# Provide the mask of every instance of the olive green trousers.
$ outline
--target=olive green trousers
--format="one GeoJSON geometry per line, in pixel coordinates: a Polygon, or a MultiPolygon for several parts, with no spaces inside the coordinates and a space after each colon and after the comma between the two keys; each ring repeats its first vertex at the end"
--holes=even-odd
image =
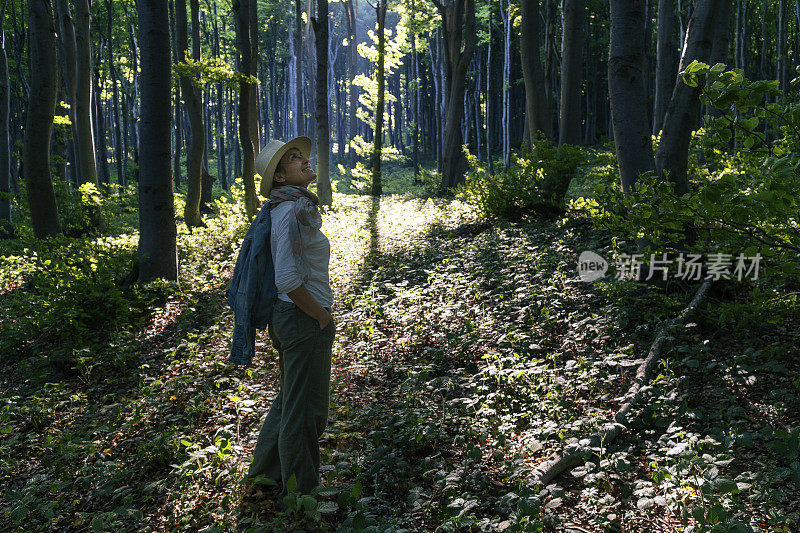
{"type": "Polygon", "coordinates": [[[320,449],[319,440],[327,424],[328,415],[332,344],[335,334],[335,325],[332,320],[324,329],[320,329],[319,323],[292,303],[277,299],[274,309],[272,322],[269,327],[269,334],[278,353],[280,374],[280,388],[263,423],[254,452],[254,456],[248,472],[248,478],[262,475],[282,482],[284,494],[287,482],[294,473],[297,483],[296,491],[308,493],[319,484],[320,449]]]}

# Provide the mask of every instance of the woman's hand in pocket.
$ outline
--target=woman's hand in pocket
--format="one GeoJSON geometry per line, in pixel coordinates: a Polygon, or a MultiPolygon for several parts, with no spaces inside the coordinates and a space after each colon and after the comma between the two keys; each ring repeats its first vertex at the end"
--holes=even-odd
{"type": "Polygon", "coordinates": [[[331,315],[328,311],[323,308],[324,313],[318,320],[320,326],[320,330],[324,330],[330,323],[332,319],[331,315]]]}

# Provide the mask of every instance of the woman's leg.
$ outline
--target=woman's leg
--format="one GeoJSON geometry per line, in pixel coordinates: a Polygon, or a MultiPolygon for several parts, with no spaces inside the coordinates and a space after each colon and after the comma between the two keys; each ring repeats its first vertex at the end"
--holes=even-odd
{"type": "Polygon", "coordinates": [[[327,424],[329,399],[331,352],[335,330],[333,321],[321,331],[318,322],[295,306],[293,324],[276,324],[276,334],[280,339],[283,351],[282,406],[281,426],[278,441],[278,447],[281,465],[281,477],[285,483],[294,474],[298,485],[296,490],[302,493],[308,493],[319,484],[319,470],[320,462],[319,439],[327,424]]]}
{"type": "Polygon", "coordinates": [[[279,373],[279,391],[273,401],[271,408],[262,425],[253,455],[253,459],[248,471],[248,477],[254,477],[262,475],[280,482],[281,476],[281,471],[278,442],[282,416],[282,395],[284,370],[283,365],[283,351],[280,341],[276,336],[271,323],[269,329],[269,334],[273,344],[278,353],[279,373]]]}

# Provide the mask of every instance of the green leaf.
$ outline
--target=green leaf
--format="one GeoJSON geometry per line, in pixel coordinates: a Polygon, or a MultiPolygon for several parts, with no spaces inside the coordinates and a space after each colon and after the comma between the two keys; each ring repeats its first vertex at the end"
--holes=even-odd
{"type": "Polygon", "coordinates": [[[740,123],[742,127],[748,130],[752,131],[756,129],[759,125],[759,121],[758,117],[750,117],[750,118],[742,120],[740,123]]]}
{"type": "Polygon", "coordinates": [[[362,486],[360,482],[361,481],[357,481],[351,490],[350,494],[350,498],[352,501],[356,501],[361,497],[362,491],[362,486]]]}
{"type": "Polygon", "coordinates": [[[718,491],[722,493],[738,493],[739,491],[736,482],[728,478],[719,478],[716,483],[718,491]]]}
{"type": "Polygon", "coordinates": [[[318,511],[323,514],[328,514],[336,512],[340,507],[334,502],[321,502],[318,507],[318,511]]]}
{"type": "Polygon", "coordinates": [[[287,485],[286,487],[288,492],[290,493],[295,491],[297,487],[297,482],[295,474],[292,474],[288,481],[287,480],[287,485]]]}

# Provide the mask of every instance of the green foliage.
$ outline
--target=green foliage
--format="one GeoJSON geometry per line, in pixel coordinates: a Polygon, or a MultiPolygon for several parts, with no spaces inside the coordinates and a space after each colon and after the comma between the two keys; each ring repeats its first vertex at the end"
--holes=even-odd
{"type": "Polygon", "coordinates": [[[651,174],[643,174],[628,198],[624,197],[617,183],[601,183],[594,187],[595,201],[582,200],[572,204],[590,215],[600,227],[610,230],[624,240],[644,239],[652,252],[689,251],[705,253],[713,252],[752,257],[760,253],[767,266],[767,272],[780,277],[794,277],[799,266],[797,255],[800,250],[800,128],[800,106],[793,102],[783,104],[763,103],[765,99],[776,95],[775,83],[767,81],[750,82],[742,76],[741,70],[726,71],[721,63],[713,67],[695,62],[688,66],[683,76],[686,83],[702,86],[701,99],[722,110],[718,117],[707,116],[705,129],[698,131],[693,140],[694,153],[690,155],[690,189],[685,195],[677,195],[671,182],[661,181],[651,174]],[[778,135],[770,142],[762,130],[778,135]]]}
{"type": "Polygon", "coordinates": [[[536,144],[535,153],[526,152],[519,156],[513,154],[511,167],[491,175],[476,157],[467,152],[467,157],[470,168],[464,183],[457,188],[456,197],[475,206],[482,216],[503,218],[514,221],[518,221],[527,216],[553,217],[563,213],[565,208],[564,201],[566,193],[579,165],[586,160],[587,154],[580,148],[569,145],[558,147],[546,139],[540,139],[536,144]]]}
{"type": "Polygon", "coordinates": [[[229,87],[238,88],[240,83],[258,83],[258,79],[253,76],[244,74],[231,68],[223,59],[218,57],[202,58],[197,61],[193,60],[190,56],[190,52],[187,50],[185,60],[175,65],[174,66],[173,76],[175,80],[181,77],[185,77],[190,79],[195,86],[202,87],[208,84],[214,84],[221,83],[229,87]]]}

